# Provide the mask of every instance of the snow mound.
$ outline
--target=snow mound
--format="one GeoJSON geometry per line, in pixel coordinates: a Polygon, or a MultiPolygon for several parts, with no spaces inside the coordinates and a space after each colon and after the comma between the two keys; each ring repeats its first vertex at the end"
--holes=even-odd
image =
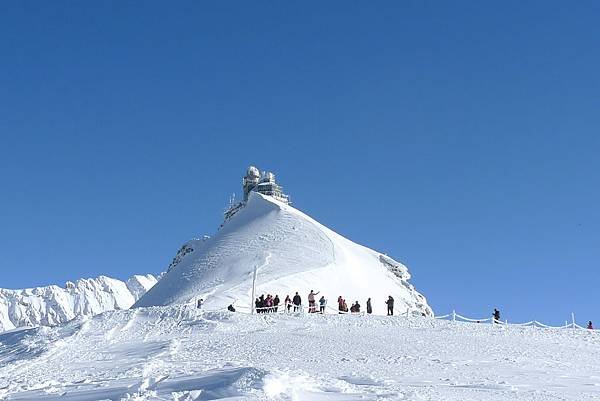
{"type": "Polygon", "coordinates": [[[98,314],[112,309],[127,309],[158,281],[153,275],[136,275],[125,282],[115,279],[103,276],[91,279],[81,279],[74,282],[68,281],[63,288],[54,285],[42,287],[14,290],[0,289],[0,332],[20,327],[29,327],[41,325],[56,325],[70,320],[77,316],[98,314]]]}
{"type": "Polygon", "coordinates": [[[257,315],[199,310],[188,305],[110,311],[93,317],[80,317],[60,326],[18,330],[0,334],[0,399],[7,401],[106,401],[275,400],[378,401],[388,400],[503,401],[588,401],[600,399],[600,334],[585,330],[575,331],[443,321],[425,317],[301,314],[257,315]]]}
{"type": "Polygon", "coordinates": [[[396,313],[412,312],[429,316],[433,314],[425,299],[408,281],[410,276],[406,267],[388,256],[352,242],[327,228],[305,214],[286,204],[256,192],[251,192],[247,205],[225,222],[221,230],[211,238],[189,241],[178,252],[166,275],[133,306],[138,307],[184,304],[203,297],[207,309],[223,308],[232,303],[237,307],[249,312],[252,300],[252,285],[256,269],[256,296],[263,294],[279,295],[282,302],[286,295],[293,296],[297,290],[306,303],[306,297],[310,290],[320,291],[329,301],[329,306],[335,308],[338,295],[344,297],[349,305],[357,300],[365,308],[366,299],[372,298],[373,312],[379,314],[387,314],[385,301],[389,295],[394,296],[396,313]]]}

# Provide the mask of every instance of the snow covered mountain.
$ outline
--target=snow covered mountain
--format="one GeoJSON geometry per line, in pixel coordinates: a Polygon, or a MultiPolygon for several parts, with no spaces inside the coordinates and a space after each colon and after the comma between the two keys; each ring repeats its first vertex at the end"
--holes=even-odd
{"type": "Polygon", "coordinates": [[[364,307],[367,299],[372,297],[373,313],[382,315],[387,313],[385,301],[389,295],[394,296],[396,313],[412,312],[419,315],[432,316],[433,312],[422,295],[408,282],[410,275],[406,267],[387,256],[355,243],[339,235],[288,204],[273,197],[252,191],[245,205],[224,223],[215,236],[186,243],[179,251],[165,276],[133,306],[140,307],[184,304],[200,298],[205,299],[205,309],[215,310],[227,307],[231,303],[242,310],[249,311],[251,306],[253,283],[256,282],[256,296],[263,294],[279,295],[282,301],[287,294],[293,296],[297,290],[306,304],[306,297],[310,290],[320,291],[329,301],[330,311],[335,313],[337,296],[343,296],[349,305],[357,300],[364,307]]]}
{"type": "Polygon", "coordinates": [[[79,279],[75,283],[68,281],[63,288],[54,285],[42,287],[14,290],[0,289],[0,332],[18,327],[28,327],[42,325],[54,325],[68,321],[79,315],[93,315],[115,309],[127,309],[158,281],[153,275],[135,275],[125,282],[104,276],[92,279],[79,279]]]}

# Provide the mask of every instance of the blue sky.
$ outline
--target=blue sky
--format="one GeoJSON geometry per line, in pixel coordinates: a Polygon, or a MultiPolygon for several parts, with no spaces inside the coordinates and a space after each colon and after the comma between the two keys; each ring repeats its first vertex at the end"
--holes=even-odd
{"type": "Polygon", "coordinates": [[[455,308],[468,316],[486,316],[497,306],[509,320],[537,319],[559,324],[574,311],[580,320],[600,320],[599,286],[600,234],[600,4],[596,2],[504,2],[500,4],[433,2],[285,2],[158,3],[160,2],[18,2],[2,4],[0,30],[0,287],[16,288],[42,285],[104,274],[124,279],[132,274],[163,271],[186,239],[215,232],[230,194],[239,191],[241,177],[249,163],[275,172],[297,207],[352,240],[387,253],[410,266],[414,283],[439,314],[455,308]]]}

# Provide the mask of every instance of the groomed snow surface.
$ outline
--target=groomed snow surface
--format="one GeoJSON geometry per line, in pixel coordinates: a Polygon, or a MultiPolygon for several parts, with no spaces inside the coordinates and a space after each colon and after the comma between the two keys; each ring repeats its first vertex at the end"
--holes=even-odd
{"type": "Polygon", "coordinates": [[[584,330],[560,330],[445,321],[424,317],[302,314],[294,315],[275,315],[201,311],[190,306],[166,306],[106,312],[94,317],[82,317],[60,326],[17,330],[0,334],[0,400],[76,401],[121,400],[429,400],[537,400],[600,400],[600,334],[584,330]]]}

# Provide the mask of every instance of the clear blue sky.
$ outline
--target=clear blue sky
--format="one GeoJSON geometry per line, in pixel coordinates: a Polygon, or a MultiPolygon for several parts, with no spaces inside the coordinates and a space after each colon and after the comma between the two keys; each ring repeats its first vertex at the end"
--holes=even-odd
{"type": "Polygon", "coordinates": [[[21,2],[3,3],[0,23],[0,287],[16,288],[42,285],[104,274],[124,279],[134,273],[162,272],[184,240],[216,231],[230,193],[238,191],[245,168],[251,163],[274,171],[299,208],[352,240],[392,255],[409,266],[415,283],[439,314],[455,308],[468,316],[487,316],[495,305],[511,320],[539,319],[559,324],[574,310],[580,320],[600,320],[600,210],[600,3],[595,1],[563,2],[378,2],[376,6],[367,2],[178,2],[176,7],[166,2],[21,2]]]}

